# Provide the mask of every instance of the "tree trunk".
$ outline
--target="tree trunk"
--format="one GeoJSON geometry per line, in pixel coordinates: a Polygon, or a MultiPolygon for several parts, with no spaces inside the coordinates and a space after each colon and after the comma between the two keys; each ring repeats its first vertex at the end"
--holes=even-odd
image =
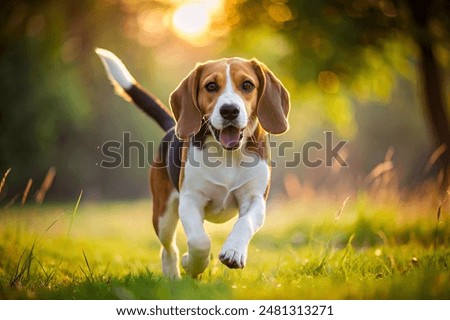
{"type": "Polygon", "coordinates": [[[417,27],[417,30],[413,36],[419,48],[419,74],[423,89],[423,95],[425,108],[427,113],[431,129],[432,129],[436,144],[436,148],[444,144],[447,148],[439,158],[443,172],[443,178],[441,186],[443,191],[448,189],[450,181],[450,138],[449,119],[447,114],[443,91],[443,85],[439,67],[433,52],[433,47],[432,38],[429,33],[428,29],[430,14],[431,10],[435,10],[439,8],[436,1],[425,1],[407,0],[409,6],[417,27]]]}
{"type": "Polygon", "coordinates": [[[440,76],[440,70],[438,66],[431,47],[423,43],[419,43],[420,53],[420,57],[419,70],[423,86],[423,90],[425,105],[428,116],[435,139],[437,147],[443,144],[446,144],[446,149],[440,157],[440,161],[443,172],[443,178],[442,187],[444,191],[449,187],[450,164],[450,138],[449,123],[442,91],[442,84],[440,76]]]}

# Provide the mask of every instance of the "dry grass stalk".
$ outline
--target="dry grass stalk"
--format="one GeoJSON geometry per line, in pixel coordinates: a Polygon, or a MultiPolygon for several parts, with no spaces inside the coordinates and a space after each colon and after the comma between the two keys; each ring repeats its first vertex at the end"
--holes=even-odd
{"type": "Polygon", "coordinates": [[[368,184],[373,184],[372,187],[378,188],[389,185],[393,181],[395,177],[391,174],[393,171],[394,165],[392,160],[394,153],[394,149],[391,145],[387,150],[384,159],[384,161],[375,166],[367,176],[366,175],[365,182],[368,184]]]}
{"type": "Polygon", "coordinates": [[[437,215],[437,219],[438,223],[440,221],[441,211],[443,206],[447,201],[449,197],[450,193],[450,192],[448,189],[444,198],[440,203],[438,207],[437,215]]]}
{"type": "Polygon", "coordinates": [[[341,206],[337,212],[335,214],[335,220],[333,221],[337,222],[339,219],[345,207],[348,200],[349,200],[350,196],[348,196],[343,202],[341,206]]]}
{"type": "Polygon", "coordinates": [[[443,186],[443,184],[445,176],[445,170],[442,168],[439,172],[439,173],[436,180],[438,186],[443,186]]]}
{"type": "Polygon", "coordinates": [[[428,173],[436,162],[440,157],[440,156],[444,154],[447,149],[447,147],[445,144],[441,144],[431,155],[426,164],[424,171],[426,173],[428,173]]]}
{"type": "Polygon", "coordinates": [[[6,181],[6,179],[9,174],[11,170],[11,168],[8,168],[4,174],[2,179],[0,183],[0,193],[1,193],[6,181]]]}
{"type": "Polygon", "coordinates": [[[4,209],[6,210],[13,206],[18,198],[19,198],[20,194],[19,192],[18,194],[17,194],[5,205],[4,209]]]}
{"type": "Polygon", "coordinates": [[[30,190],[33,182],[34,181],[30,178],[28,181],[28,182],[24,191],[23,194],[21,202],[22,206],[23,205],[25,204],[30,190]]]}
{"type": "Polygon", "coordinates": [[[377,178],[386,173],[394,168],[393,162],[389,160],[388,161],[384,161],[374,167],[366,178],[366,182],[370,183],[371,182],[372,182],[377,178]]]}
{"type": "Polygon", "coordinates": [[[56,169],[52,166],[48,171],[46,176],[41,186],[37,192],[36,193],[35,199],[38,204],[41,204],[44,200],[47,192],[51,186],[54,180],[56,173],[56,169]]]}
{"type": "Polygon", "coordinates": [[[442,208],[446,201],[447,201],[450,194],[450,192],[447,190],[445,198],[441,201],[438,207],[436,217],[437,218],[436,223],[434,241],[434,245],[435,263],[436,261],[436,253],[438,241],[438,235],[440,220],[442,208]]]}
{"type": "Polygon", "coordinates": [[[393,157],[394,153],[395,150],[393,146],[390,146],[387,150],[385,156],[385,162],[387,161],[391,161],[393,157]]]}

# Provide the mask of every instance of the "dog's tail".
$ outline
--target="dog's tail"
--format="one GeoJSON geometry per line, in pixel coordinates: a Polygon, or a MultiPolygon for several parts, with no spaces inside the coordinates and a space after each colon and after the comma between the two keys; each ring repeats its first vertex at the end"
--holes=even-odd
{"type": "Polygon", "coordinates": [[[169,109],[158,99],[139,85],[129,72],[120,59],[108,50],[97,48],[95,51],[102,61],[107,73],[108,77],[114,86],[117,93],[125,99],[129,101],[131,100],[143,111],[158,123],[161,128],[167,132],[168,131],[175,126],[175,121],[169,109]]]}

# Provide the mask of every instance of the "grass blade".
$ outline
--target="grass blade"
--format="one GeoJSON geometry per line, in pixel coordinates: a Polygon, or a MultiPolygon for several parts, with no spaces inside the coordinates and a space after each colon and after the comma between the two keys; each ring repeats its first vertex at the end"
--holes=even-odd
{"type": "Polygon", "coordinates": [[[449,195],[449,191],[447,191],[447,193],[444,199],[442,200],[437,209],[436,218],[436,222],[434,238],[434,251],[435,261],[436,259],[436,253],[438,240],[438,236],[440,220],[442,209],[442,207],[448,199],[449,195]]]}

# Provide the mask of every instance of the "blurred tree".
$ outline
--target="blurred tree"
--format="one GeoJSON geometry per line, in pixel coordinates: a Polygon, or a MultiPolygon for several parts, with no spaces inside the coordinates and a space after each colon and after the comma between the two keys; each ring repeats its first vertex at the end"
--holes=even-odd
{"type": "MultiPolygon", "coordinates": [[[[443,188],[448,188],[450,177],[450,135],[448,111],[444,96],[445,88],[442,70],[449,70],[450,18],[450,2],[443,0],[420,1],[410,0],[327,0],[308,1],[266,0],[262,1],[250,0],[241,3],[239,12],[246,13],[240,15],[239,24],[235,30],[234,45],[239,45],[239,41],[253,30],[261,30],[261,24],[288,40],[290,50],[286,50],[279,62],[290,70],[298,83],[316,78],[319,87],[325,94],[332,95],[338,92],[340,82],[346,83],[356,97],[368,83],[371,91],[383,97],[389,92],[392,85],[392,72],[379,62],[381,58],[402,75],[408,74],[406,61],[416,60],[424,105],[431,129],[435,137],[436,147],[446,144],[447,148],[440,158],[443,177],[443,188]],[[437,58],[436,52],[441,53],[437,58]],[[400,59],[395,58],[400,54],[400,59]]],[[[277,44],[282,47],[282,41],[277,44]]]]}
{"type": "MultiPolygon", "coordinates": [[[[84,188],[88,197],[113,197],[118,195],[140,197],[146,195],[146,170],[137,168],[110,170],[101,169],[96,164],[102,156],[98,148],[106,141],[113,139],[121,141],[123,131],[132,131],[132,139],[146,142],[145,136],[153,130],[152,124],[137,112],[124,108],[122,100],[114,96],[100,63],[94,52],[95,45],[104,45],[118,53],[128,49],[125,24],[127,17],[136,15],[120,2],[97,0],[64,1],[54,0],[5,0],[1,2],[0,13],[0,172],[12,167],[7,183],[7,199],[24,190],[26,182],[31,177],[35,179],[34,190],[50,167],[56,167],[56,180],[49,193],[55,197],[73,199],[84,188]],[[142,183],[129,183],[144,174],[142,183]]],[[[142,62],[142,58],[137,54],[127,58],[130,62],[133,58],[142,62]]],[[[137,70],[134,75],[140,76],[143,70],[137,70]]]]}
{"type": "MultiPolygon", "coordinates": [[[[1,131],[0,142],[0,168],[12,167],[9,183],[13,193],[23,191],[23,182],[32,176],[42,178],[50,166],[57,165],[57,172],[65,172],[62,176],[73,183],[73,187],[77,185],[77,176],[70,164],[74,159],[73,154],[83,148],[83,139],[78,139],[85,126],[91,108],[81,87],[77,72],[64,60],[63,49],[68,39],[73,39],[67,32],[71,23],[78,17],[80,12],[75,10],[67,3],[47,0],[35,1],[20,0],[18,1],[3,1],[1,6],[0,31],[0,89],[2,93],[1,99],[0,124],[1,131]]],[[[81,48],[76,40],[72,40],[72,50],[65,49],[67,53],[78,52],[81,48]]],[[[79,1],[79,7],[84,8],[87,2],[79,1]]],[[[70,184],[64,184],[71,189],[70,184]]]]}

